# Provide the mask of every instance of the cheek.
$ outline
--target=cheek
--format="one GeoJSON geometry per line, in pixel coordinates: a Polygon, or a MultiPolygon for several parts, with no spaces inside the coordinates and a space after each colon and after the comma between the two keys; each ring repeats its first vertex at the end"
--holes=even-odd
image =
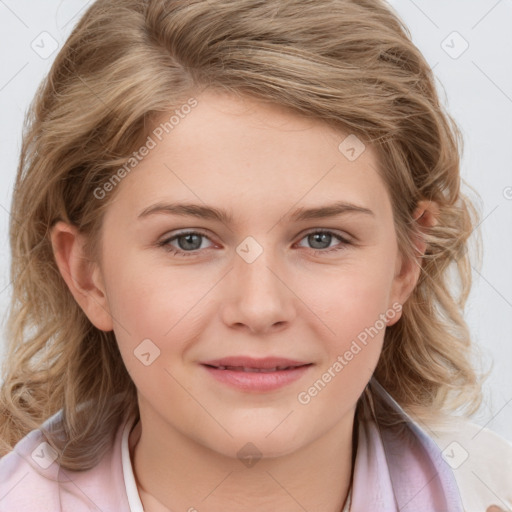
{"type": "MultiPolygon", "coordinates": [[[[143,379],[139,384],[143,387],[147,384],[144,380],[148,372],[144,365],[150,361],[152,380],[157,369],[171,368],[175,362],[180,362],[189,346],[199,339],[205,327],[207,312],[205,306],[213,295],[211,292],[219,278],[204,271],[198,280],[196,271],[184,267],[172,269],[146,261],[142,262],[126,258],[123,263],[112,267],[109,276],[111,286],[107,286],[111,311],[114,318],[114,332],[124,361],[128,371],[139,386],[137,379],[143,379]]],[[[164,381],[168,380],[169,376],[163,375],[164,381]]],[[[215,310],[210,307],[207,311],[215,310]]]]}
{"type": "Polygon", "coordinates": [[[389,302],[394,272],[394,261],[390,255],[387,259],[377,256],[373,258],[366,258],[343,268],[336,269],[330,279],[323,279],[316,283],[320,286],[309,287],[308,305],[318,316],[321,321],[317,337],[322,340],[325,357],[322,361],[316,377],[328,382],[332,393],[352,391],[356,395],[360,393],[371,376],[380,356],[386,327],[386,319],[395,319],[397,312],[389,302]]]}
{"type": "Polygon", "coordinates": [[[214,279],[208,279],[208,272],[203,272],[198,279],[198,272],[183,267],[169,268],[161,261],[155,262],[148,258],[137,258],[135,254],[132,258],[127,257],[123,262],[110,268],[108,293],[112,314],[122,320],[126,330],[138,336],[162,338],[173,330],[175,325],[179,324],[182,318],[188,317],[187,313],[195,308],[214,283],[214,279]]]}
{"type": "Polygon", "coordinates": [[[367,259],[339,269],[327,278],[318,280],[315,286],[310,286],[314,283],[304,283],[303,294],[312,310],[317,313],[327,328],[331,338],[337,342],[340,348],[350,339],[355,337],[366,328],[373,326],[379,318],[391,308],[389,301],[393,278],[393,263],[372,262],[367,259]]]}
{"type": "Polygon", "coordinates": [[[322,322],[328,329],[322,328],[323,335],[316,334],[322,345],[324,356],[310,380],[298,393],[297,400],[306,415],[323,417],[326,423],[341,418],[357,401],[372,376],[381,354],[386,325],[386,318],[393,318],[397,312],[387,304],[388,291],[384,285],[390,281],[386,276],[353,272],[324,289],[323,293],[318,292],[311,298],[316,301],[322,322]]]}

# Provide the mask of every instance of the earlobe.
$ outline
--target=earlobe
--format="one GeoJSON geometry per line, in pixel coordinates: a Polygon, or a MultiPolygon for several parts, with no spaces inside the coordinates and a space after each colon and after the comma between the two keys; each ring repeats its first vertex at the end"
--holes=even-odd
{"type": "Polygon", "coordinates": [[[402,310],[402,305],[406,302],[413,291],[419,278],[421,267],[416,260],[407,259],[406,261],[402,256],[399,259],[393,283],[393,287],[389,307],[395,309],[396,303],[401,305],[399,312],[395,315],[394,315],[392,320],[386,322],[389,327],[400,319],[402,310]]]}
{"type": "Polygon", "coordinates": [[[76,227],[59,220],[51,229],[51,240],[54,256],[61,275],[76,301],[92,323],[99,329],[105,331],[112,331],[113,325],[105,289],[98,264],[89,260],[84,251],[84,237],[76,227]]]}

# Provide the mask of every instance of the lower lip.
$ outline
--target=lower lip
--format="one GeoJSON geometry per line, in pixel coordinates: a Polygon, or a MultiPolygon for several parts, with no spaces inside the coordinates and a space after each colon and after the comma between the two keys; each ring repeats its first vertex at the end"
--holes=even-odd
{"type": "Polygon", "coordinates": [[[309,370],[312,365],[306,365],[287,370],[283,370],[271,372],[251,372],[237,371],[225,369],[225,370],[205,365],[202,365],[214,378],[221,382],[240,390],[261,392],[277,390],[301,378],[309,370]]]}

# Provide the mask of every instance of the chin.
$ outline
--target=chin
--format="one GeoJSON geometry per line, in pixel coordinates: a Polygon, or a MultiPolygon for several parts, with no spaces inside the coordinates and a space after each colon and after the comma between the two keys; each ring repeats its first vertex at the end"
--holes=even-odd
{"type": "Polygon", "coordinates": [[[236,429],[227,427],[233,438],[226,435],[218,437],[214,440],[209,436],[205,443],[208,447],[222,455],[240,459],[244,457],[269,458],[282,457],[294,453],[314,440],[308,439],[304,437],[305,431],[299,432],[295,429],[291,429],[281,425],[276,428],[277,422],[267,423],[260,422],[250,427],[236,429]]]}

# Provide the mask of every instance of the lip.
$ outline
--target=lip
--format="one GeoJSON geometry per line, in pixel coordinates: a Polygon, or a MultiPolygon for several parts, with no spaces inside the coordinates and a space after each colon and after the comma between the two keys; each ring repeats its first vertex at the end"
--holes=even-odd
{"type": "Polygon", "coordinates": [[[235,388],[245,391],[261,392],[277,390],[301,378],[313,364],[308,362],[300,361],[277,357],[257,358],[239,356],[237,357],[229,357],[201,362],[206,371],[218,381],[235,388]]]}
{"type": "Polygon", "coordinates": [[[291,366],[296,367],[305,365],[310,363],[303,361],[293,360],[286,358],[277,357],[255,358],[248,356],[232,356],[213,360],[204,361],[200,364],[218,367],[243,367],[259,369],[266,369],[278,367],[289,367],[291,366]]]}

